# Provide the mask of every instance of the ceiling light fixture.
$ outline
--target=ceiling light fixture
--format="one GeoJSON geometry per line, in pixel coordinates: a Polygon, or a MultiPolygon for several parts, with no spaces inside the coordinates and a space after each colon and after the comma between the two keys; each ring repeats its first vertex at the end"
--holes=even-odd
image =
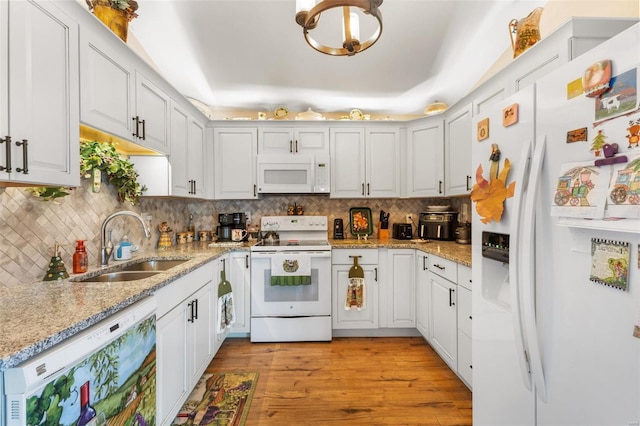
{"type": "Polygon", "coordinates": [[[424,113],[426,115],[432,115],[441,113],[445,111],[448,107],[447,103],[441,102],[436,100],[435,102],[430,104],[425,108],[424,113]]]}
{"type": "Polygon", "coordinates": [[[352,56],[369,48],[379,39],[382,31],[382,18],[379,7],[384,0],[296,0],[296,22],[303,27],[304,38],[311,47],[322,53],[335,56],[352,56]],[[323,12],[338,7],[343,7],[342,23],[343,27],[343,47],[330,47],[318,42],[308,32],[315,29],[323,12]],[[359,41],[359,15],[351,10],[352,7],[361,9],[364,13],[372,16],[378,21],[377,28],[370,38],[363,42],[359,41]]]}

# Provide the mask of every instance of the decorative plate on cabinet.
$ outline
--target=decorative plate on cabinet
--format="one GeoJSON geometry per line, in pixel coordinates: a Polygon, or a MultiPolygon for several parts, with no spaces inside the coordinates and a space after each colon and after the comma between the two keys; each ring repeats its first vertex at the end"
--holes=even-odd
{"type": "Polygon", "coordinates": [[[274,117],[277,119],[286,119],[288,116],[288,110],[284,107],[278,107],[274,112],[274,117]]]}
{"type": "Polygon", "coordinates": [[[364,119],[364,115],[361,110],[357,109],[354,109],[350,112],[349,117],[352,120],[362,120],[364,119]]]}

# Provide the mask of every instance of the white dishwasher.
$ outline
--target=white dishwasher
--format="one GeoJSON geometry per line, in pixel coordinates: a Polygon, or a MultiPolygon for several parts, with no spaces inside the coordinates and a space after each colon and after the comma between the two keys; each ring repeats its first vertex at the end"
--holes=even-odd
{"type": "Polygon", "coordinates": [[[149,297],[109,317],[95,325],[15,367],[4,371],[4,384],[6,419],[6,426],[19,426],[39,424],[56,425],[84,425],[125,424],[143,426],[156,424],[156,340],[155,321],[156,299],[149,297]]]}

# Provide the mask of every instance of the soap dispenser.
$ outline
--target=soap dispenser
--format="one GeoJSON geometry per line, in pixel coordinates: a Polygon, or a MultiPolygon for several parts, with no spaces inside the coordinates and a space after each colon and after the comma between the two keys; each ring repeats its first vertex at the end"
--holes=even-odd
{"type": "Polygon", "coordinates": [[[73,273],[75,274],[84,273],[88,271],[88,255],[85,248],[84,244],[84,240],[76,240],[77,243],[75,251],[73,255],[73,273]]]}

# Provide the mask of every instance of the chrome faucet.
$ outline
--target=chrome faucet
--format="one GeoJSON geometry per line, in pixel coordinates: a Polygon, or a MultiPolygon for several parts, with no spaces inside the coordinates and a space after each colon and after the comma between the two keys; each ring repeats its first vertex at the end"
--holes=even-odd
{"type": "Polygon", "coordinates": [[[138,214],[132,211],[119,211],[110,215],[106,218],[102,224],[101,229],[101,266],[107,266],[109,258],[113,250],[113,245],[109,243],[112,241],[107,242],[106,231],[107,224],[115,217],[124,215],[133,217],[139,220],[142,226],[145,233],[146,238],[151,238],[151,233],[144,219],[138,214]]]}

